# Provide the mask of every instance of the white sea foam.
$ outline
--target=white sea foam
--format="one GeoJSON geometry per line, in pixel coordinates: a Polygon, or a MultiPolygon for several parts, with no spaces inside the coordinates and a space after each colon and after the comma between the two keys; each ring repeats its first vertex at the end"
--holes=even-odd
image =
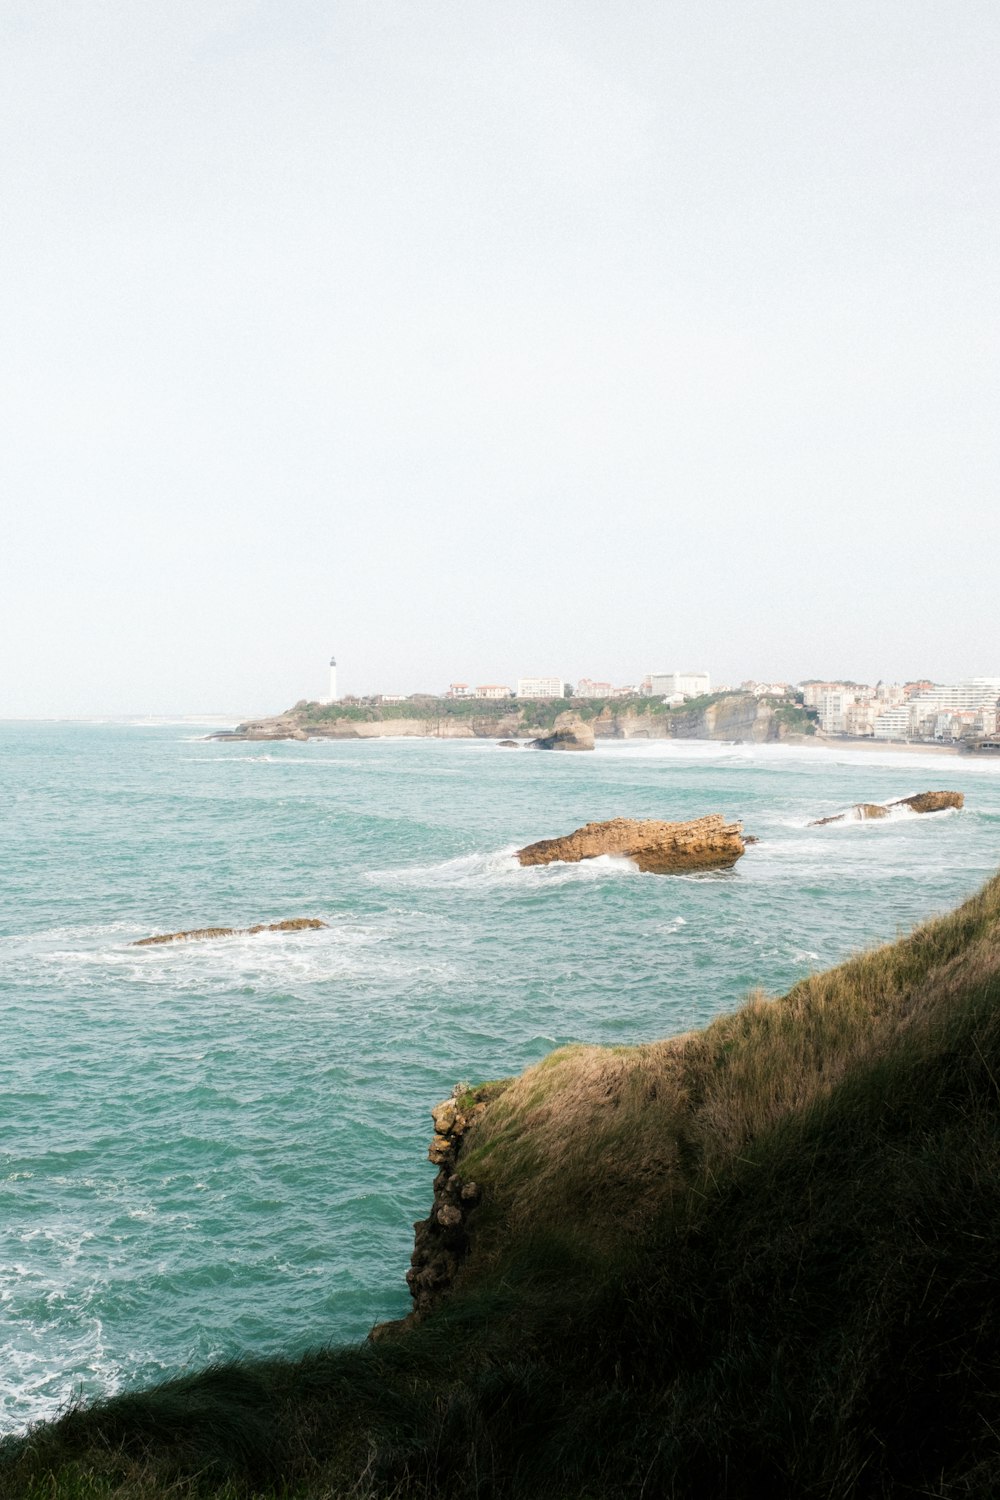
{"type": "Polygon", "coordinates": [[[963,809],[947,808],[928,813],[919,813],[910,807],[888,805],[885,816],[872,818],[863,816],[854,805],[846,808],[833,809],[821,814],[819,819],[815,816],[780,819],[780,826],[799,830],[822,827],[822,832],[864,829],[885,829],[895,824],[911,822],[918,819],[923,823],[941,821],[948,818],[963,815],[963,809]],[[837,821],[821,824],[820,818],[831,818],[837,821]]]}
{"type": "Polygon", "coordinates": [[[574,863],[556,862],[547,865],[521,866],[516,857],[517,845],[499,850],[462,856],[430,865],[422,865],[371,873],[368,878],[373,882],[390,886],[482,889],[526,887],[532,885],[554,885],[633,877],[641,873],[632,861],[622,857],[604,855],[574,863]]]}
{"type": "Polygon", "coordinates": [[[921,749],[919,753],[889,747],[850,749],[835,745],[739,742],[675,739],[597,740],[595,752],[600,756],[640,760],[649,759],[677,764],[685,762],[711,764],[730,761],[775,769],[795,764],[805,767],[835,766],[857,770],[867,767],[906,770],[911,780],[919,766],[964,777],[969,775],[1000,776],[1000,757],[957,755],[947,750],[921,749]]]}
{"type": "MultiPolygon", "coordinates": [[[[89,990],[105,985],[137,985],[143,988],[209,992],[243,986],[256,990],[306,989],[327,982],[364,978],[367,982],[392,981],[427,967],[405,959],[393,946],[398,934],[398,921],[390,916],[380,921],[357,922],[332,919],[328,928],[290,933],[236,934],[221,938],[187,939],[144,947],[134,947],[135,939],[147,934],[124,922],[91,927],[65,928],[0,940],[0,976],[16,981],[31,975],[89,990]]],[[[437,954],[429,965],[442,974],[447,968],[437,954]]]]}

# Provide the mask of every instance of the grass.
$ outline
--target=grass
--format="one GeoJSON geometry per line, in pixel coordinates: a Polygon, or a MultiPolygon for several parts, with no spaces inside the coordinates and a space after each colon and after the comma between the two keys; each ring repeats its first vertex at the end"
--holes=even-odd
{"type": "Polygon", "coordinates": [[[303,1360],[225,1366],[80,1410],[0,1448],[0,1497],[10,1500],[161,1500],[212,1495],[224,1500],[407,1497],[616,1500],[680,1496],[967,1500],[1000,1492],[1000,878],[955,912],[771,999],[760,994],[703,1030],[635,1049],[564,1048],[493,1093],[486,1112],[468,1134],[459,1170],[483,1192],[469,1224],[470,1252],[451,1295],[419,1326],[352,1349],[319,1351],[303,1360]]]}
{"type": "Polygon", "coordinates": [[[399,703],[326,703],[312,702],[299,705],[288,711],[299,715],[305,724],[320,724],[342,720],[354,722],[378,722],[394,720],[418,720],[444,718],[465,719],[499,719],[517,711],[519,705],[515,699],[450,699],[428,698],[407,699],[399,703]]]}
{"type": "MultiPolygon", "coordinates": [[[[419,696],[400,703],[336,703],[304,702],[287,711],[298,716],[305,726],[326,724],[339,720],[354,722],[377,722],[393,720],[471,719],[488,721],[516,715],[521,716],[523,733],[534,733],[551,729],[558,714],[571,710],[589,721],[608,711],[615,716],[646,716],[668,718],[700,711],[731,698],[745,698],[746,694],[722,692],[690,699],[681,705],[671,707],[660,697],[651,698],[640,695],[627,698],[588,699],[568,698],[521,700],[515,699],[451,699],[429,696],[419,696]]],[[[800,728],[800,714],[805,722],[809,722],[803,711],[786,704],[790,726],[800,728]]]]}

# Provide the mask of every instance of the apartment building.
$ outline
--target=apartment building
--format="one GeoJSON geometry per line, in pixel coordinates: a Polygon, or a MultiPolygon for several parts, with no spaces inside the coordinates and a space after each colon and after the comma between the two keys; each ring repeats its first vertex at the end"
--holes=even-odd
{"type": "Polygon", "coordinates": [[[675,671],[670,673],[651,673],[646,680],[649,684],[649,695],[655,696],[688,698],[711,694],[710,675],[706,672],[688,672],[684,673],[675,671]]]}
{"type": "Polygon", "coordinates": [[[884,709],[874,721],[873,734],[874,739],[891,740],[909,739],[913,731],[913,714],[909,703],[904,702],[884,709]]]}
{"type": "Polygon", "coordinates": [[[516,697],[529,699],[563,697],[564,680],[560,677],[530,677],[517,680],[516,697]]]}
{"type": "Polygon", "coordinates": [[[846,716],[849,710],[857,706],[858,695],[856,688],[840,686],[836,688],[829,688],[815,695],[812,706],[817,710],[820,728],[824,734],[846,733],[846,716]]]}
{"type": "Polygon", "coordinates": [[[984,708],[995,709],[1000,698],[1000,677],[973,677],[964,679],[953,685],[931,684],[921,684],[918,691],[911,693],[908,698],[909,703],[920,712],[929,713],[934,710],[970,711],[974,713],[984,708]]]}

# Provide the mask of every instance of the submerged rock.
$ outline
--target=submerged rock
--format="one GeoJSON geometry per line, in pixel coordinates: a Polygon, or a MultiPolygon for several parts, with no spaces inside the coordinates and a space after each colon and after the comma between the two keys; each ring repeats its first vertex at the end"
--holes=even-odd
{"type": "Polygon", "coordinates": [[[188,940],[221,938],[239,935],[253,935],[263,932],[286,932],[321,929],[326,928],[328,924],[316,918],[297,918],[284,920],[269,924],[258,924],[245,928],[217,927],[180,931],[172,933],[153,936],[136,941],[130,946],[148,946],[188,940]]]}
{"type": "Polygon", "coordinates": [[[519,749],[520,746],[518,741],[511,739],[505,739],[498,741],[498,748],[512,748],[519,749]]]}
{"type": "Polygon", "coordinates": [[[572,711],[568,711],[559,715],[556,719],[553,731],[550,735],[539,737],[529,742],[528,748],[541,750],[574,751],[595,750],[595,739],[593,727],[572,711]]]}
{"type": "Polygon", "coordinates": [[[588,824],[563,837],[539,841],[516,851],[521,865],[528,866],[558,861],[575,862],[604,855],[628,856],[645,872],[668,873],[731,867],[742,855],[745,848],[741,823],[727,823],[720,813],[685,822],[619,819],[588,824]]]}
{"type": "Polygon", "coordinates": [[[943,790],[925,792],[884,804],[859,803],[846,812],[812,821],[809,826],[820,826],[847,821],[863,821],[887,818],[893,808],[906,807],[917,813],[930,813],[950,809],[961,809],[964,804],[964,793],[943,790]]]}
{"type": "Polygon", "coordinates": [[[861,803],[855,805],[846,812],[830,816],[811,822],[808,826],[823,826],[844,821],[865,821],[885,818],[889,816],[888,806],[884,805],[867,803],[861,803]]]}

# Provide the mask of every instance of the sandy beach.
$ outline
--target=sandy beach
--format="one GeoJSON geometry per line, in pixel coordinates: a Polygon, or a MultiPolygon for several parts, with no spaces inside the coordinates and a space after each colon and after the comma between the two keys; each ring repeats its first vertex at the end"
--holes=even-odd
{"type": "Polygon", "coordinates": [[[883,752],[888,751],[927,755],[956,755],[960,753],[957,745],[944,743],[934,744],[841,737],[803,736],[800,743],[821,748],[866,752],[876,751],[883,752]]]}

